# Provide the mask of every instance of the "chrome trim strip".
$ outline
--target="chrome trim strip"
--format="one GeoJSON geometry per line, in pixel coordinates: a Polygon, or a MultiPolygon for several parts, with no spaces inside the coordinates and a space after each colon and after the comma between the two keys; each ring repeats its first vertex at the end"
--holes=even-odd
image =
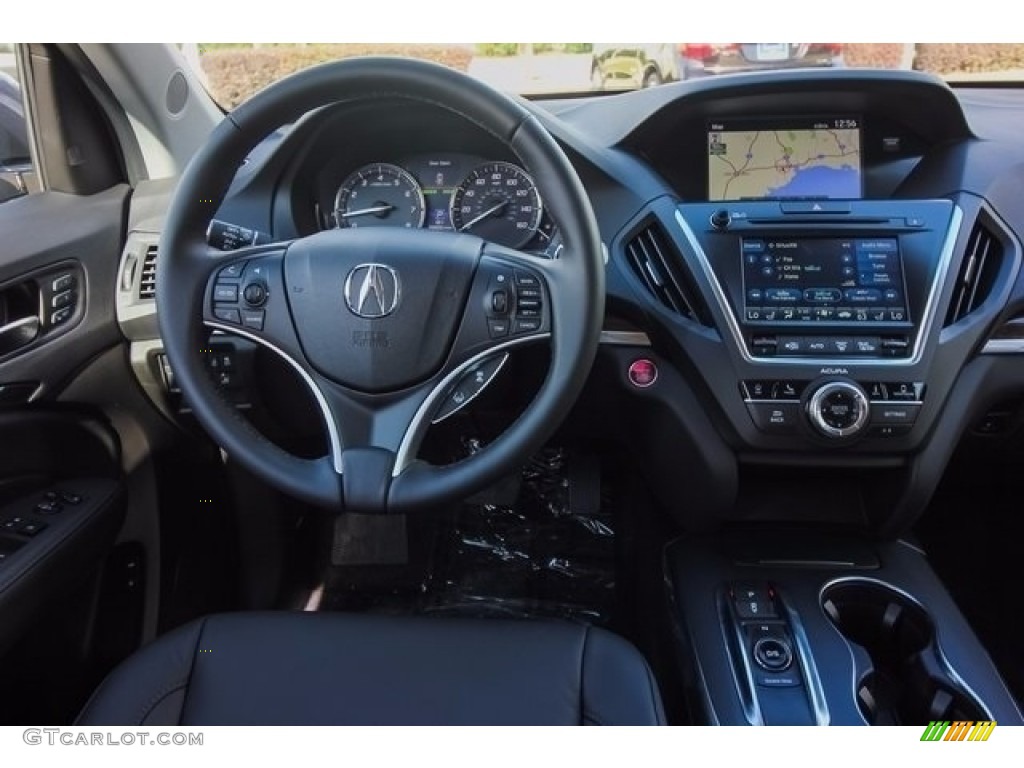
{"type": "Polygon", "coordinates": [[[508,353],[504,353],[498,366],[476,392],[469,397],[456,407],[453,411],[442,417],[431,420],[431,424],[437,424],[449,418],[460,411],[480,395],[493,381],[504,366],[509,357],[508,353]]]}
{"type": "Polygon", "coordinates": [[[724,636],[726,652],[730,658],[734,681],[744,715],[749,724],[755,726],[764,726],[764,720],[757,693],[757,688],[746,652],[746,641],[740,621],[734,614],[724,593],[719,594],[717,602],[720,627],[724,636]],[[737,675],[740,670],[743,674],[743,680],[737,675]]]}
{"type": "Polygon", "coordinates": [[[939,261],[915,340],[912,355],[908,358],[817,358],[755,357],[750,354],[743,339],[742,329],[734,313],[728,298],[695,234],[677,207],[674,216],[684,236],[695,255],[725,318],[730,333],[740,354],[746,362],[753,364],[832,366],[839,364],[850,366],[860,365],[905,367],[918,364],[923,356],[924,346],[934,324],[939,296],[945,283],[963,218],[963,214],[959,206],[953,205],[948,232],[939,257],[939,261]]]}
{"type": "MultiPolygon", "coordinates": [[[[821,587],[818,594],[818,604],[829,624],[849,646],[851,641],[841,632],[824,609],[824,594],[831,587],[842,584],[861,584],[868,583],[887,588],[908,600],[922,610],[932,623],[934,635],[934,644],[939,663],[949,676],[951,680],[969,694],[985,713],[987,720],[995,720],[994,715],[981,697],[963,679],[952,666],[945,654],[940,639],[940,625],[935,616],[908,592],[887,581],[873,577],[855,576],[845,576],[830,580],[821,587]]],[[[853,694],[856,698],[856,683],[853,688],[853,694]]],[[[853,674],[856,678],[856,668],[853,674]]]]}
{"type": "Polygon", "coordinates": [[[470,367],[500,351],[531,342],[537,341],[551,336],[550,331],[507,341],[489,348],[468,359],[451,371],[435,386],[416,411],[409,425],[396,453],[392,476],[398,476],[414,458],[413,441],[420,429],[424,420],[429,418],[428,414],[434,413],[443,393],[447,392],[456,379],[466,372],[470,367]]]}
{"type": "Polygon", "coordinates": [[[264,339],[246,331],[241,328],[210,321],[204,321],[204,325],[208,327],[246,338],[265,347],[278,355],[295,369],[306,383],[320,407],[325,421],[331,447],[331,455],[335,470],[340,475],[342,471],[342,442],[330,409],[325,397],[311,377],[298,362],[278,347],[264,339]]]}
{"type": "Polygon", "coordinates": [[[600,343],[610,345],[639,346],[651,346],[651,340],[647,333],[640,331],[602,330],[600,336],[600,343]]]}
{"type": "Polygon", "coordinates": [[[823,686],[811,652],[811,646],[799,616],[786,602],[781,596],[777,595],[788,620],[789,628],[798,652],[797,653],[801,669],[814,713],[815,721],[818,726],[829,726],[831,719],[823,686]]]}
{"type": "Polygon", "coordinates": [[[1020,339],[991,339],[986,342],[981,350],[981,354],[1024,354],[1024,338],[1020,339]]]}

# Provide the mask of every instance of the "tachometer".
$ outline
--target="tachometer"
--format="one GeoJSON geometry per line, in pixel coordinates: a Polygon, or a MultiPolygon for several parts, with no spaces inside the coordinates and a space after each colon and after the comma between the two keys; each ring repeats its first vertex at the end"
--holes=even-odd
{"type": "Polygon", "coordinates": [[[425,214],[424,196],[418,183],[407,171],[398,166],[384,163],[375,163],[360,168],[344,180],[336,195],[334,217],[337,228],[354,227],[395,227],[418,228],[423,225],[425,214]]]}
{"type": "Polygon", "coordinates": [[[507,162],[494,162],[476,167],[455,190],[450,201],[450,217],[455,231],[472,233],[486,240],[517,249],[528,243],[539,227],[543,211],[540,197],[532,178],[520,168],[507,162]]]}

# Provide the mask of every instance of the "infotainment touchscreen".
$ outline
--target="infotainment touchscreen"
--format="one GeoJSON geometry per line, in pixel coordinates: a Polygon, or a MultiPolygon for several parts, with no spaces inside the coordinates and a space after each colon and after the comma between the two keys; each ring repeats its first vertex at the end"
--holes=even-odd
{"type": "Polygon", "coordinates": [[[747,323],[830,322],[855,324],[870,323],[903,323],[909,321],[902,262],[898,239],[894,237],[834,238],[798,238],[766,237],[741,239],[744,285],[744,319],[747,323]]]}
{"type": "Polygon", "coordinates": [[[847,116],[834,116],[825,118],[793,119],[754,122],[749,120],[715,121],[708,124],[708,201],[760,199],[858,199],[862,197],[861,128],[860,118],[847,116]]]}

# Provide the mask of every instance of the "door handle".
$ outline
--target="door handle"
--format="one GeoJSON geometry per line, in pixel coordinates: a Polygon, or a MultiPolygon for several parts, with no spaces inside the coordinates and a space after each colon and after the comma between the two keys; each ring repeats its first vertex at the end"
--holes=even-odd
{"type": "Polygon", "coordinates": [[[29,343],[35,339],[39,332],[41,326],[38,316],[26,316],[0,327],[0,356],[5,355],[29,343]]]}

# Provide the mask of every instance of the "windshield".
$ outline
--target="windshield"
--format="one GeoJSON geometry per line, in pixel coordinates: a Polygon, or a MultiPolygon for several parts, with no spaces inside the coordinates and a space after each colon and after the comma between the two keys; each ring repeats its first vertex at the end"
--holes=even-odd
{"type": "Polygon", "coordinates": [[[804,68],[864,67],[915,70],[932,73],[952,82],[1003,82],[1024,80],[1024,44],[1002,43],[613,43],[307,44],[204,43],[182,45],[183,53],[203,78],[212,95],[224,109],[232,109],[261,88],[300,69],[323,62],[363,55],[400,55],[438,62],[465,72],[507,92],[531,96],[607,93],[655,87],[667,83],[741,73],[804,68]]]}

